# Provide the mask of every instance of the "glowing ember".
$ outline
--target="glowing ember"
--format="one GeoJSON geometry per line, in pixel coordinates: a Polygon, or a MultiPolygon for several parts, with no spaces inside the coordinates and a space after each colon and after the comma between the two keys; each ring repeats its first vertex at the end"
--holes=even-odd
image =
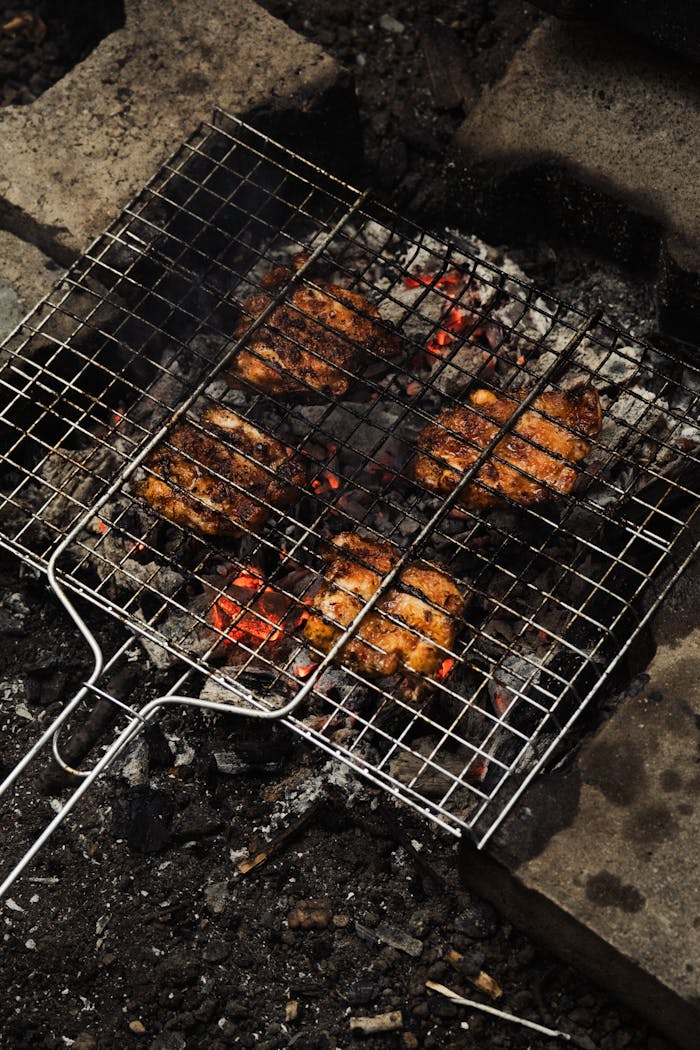
{"type": "Polygon", "coordinates": [[[226,592],[217,599],[209,613],[210,623],[225,636],[227,641],[258,648],[266,644],[275,644],[285,635],[280,626],[289,612],[290,602],[280,591],[265,585],[263,578],[256,570],[243,569],[229,585],[226,592]]]}
{"type": "Polygon", "coordinates": [[[482,783],[487,773],[487,766],[485,762],[481,761],[475,761],[469,766],[468,773],[469,780],[474,783],[482,783]]]}
{"type": "MultiPolygon", "coordinates": [[[[472,276],[454,269],[436,278],[434,274],[417,273],[404,277],[404,285],[408,288],[415,288],[423,285],[432,288],[442,288],[447,298],[453,302],[440,322],[440,327],[429,339],[424,349],[412,362],[413,368],[426,364],[432,368],[436,361],[457,348],[455,344],[467,342],[488,348],[488,341],[486,329],[480,322],[479,315],[474,312],[481,304],[481,298],[477,289],[472,289],[469,293],[469,302],[465,305],[462,299],[472,283],[472,276]]],[[[491,356],[483,364],[484,369],[493,369],[496,361],[491,356]]]]}
{"type": "Polygon", "coordinates": [[[100,533],[104,534],[107,530],[107,524],[102,521],[98,521],[98,528],[100,532],[100,533]]]}
{"type": "Polygon", "coordinates": [[[507,713],[513,702],[513,698],[508,695],[507,693],[495,692],[492,700],[494,708],[499,717],[503,717],[507,713]]]}
{"type": "Polygon", "coordinates": [[[306,678],[313,673],[313,672],[318,665],[317,663],[313,663],[306,665],[297,665],[294,669],[295,676],[301,679],[306,678]]]}
{"type": "Polygon", "coordinates": [[[470,279],[459,271],[455,269],[447,273],[436,279],[434,274],[424,273],[416,273],[404,276],[404,284],[406,288],[414,288],[424,285],[435,287],[439,287],[459,285],[466,285],[470,279]]]}
{"type": "Polygon", "coordinates": [[[435,675],[436,680],[445,680],[457,662],[453,657],[447,657],[443,662],[435,675]]]}
{"type": "Polygon", "coordinates": [[[324,470],[319,477],[312,480],[312,487],[317,495],[321,494],[326,490],[337,491],[340,487],[340,481],[337,476],[328,470],[324,470]]]}
{"type": "MultiPolygon", "coordinates": [[[[443,357],[457,341],[466,341],[470,343],[487,342],[485,328],[478,324],[474,314],[457,306],[453,306],[449,309],[438,330],[427,342],[425,349],[429,362],[433,359],[443,357]]],[[[493,367],[494,363],[493,358],[489,358],[484,367],[493,367]]]]}

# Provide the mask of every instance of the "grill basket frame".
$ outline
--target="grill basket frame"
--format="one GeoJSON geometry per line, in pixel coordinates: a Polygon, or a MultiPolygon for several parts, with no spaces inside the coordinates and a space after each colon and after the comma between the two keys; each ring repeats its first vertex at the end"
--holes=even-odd
{"type": "Polygon", "coordinates": [[[169,654],[184,672],[166,696],[138,713],[85,779],[65,813],[147,720],[172,702],[284,721],[301,736],[453,834],[470,834],[483,847],[538,771],[563,751],[572,727],[609,678],[699,546],[690,535],[700,493],[697,447],[700,371],[639,341],[597,315],[590,316],[477,255],[457,234],[438,237],[379,205],[240,121],[218,110],[212,122],[204,122],[6,341],[0,370],[2,460],[6,468],[0,497],[0,544],[47,575],[94,652],[95,671],[0,789],[5,790],[80,704],[107,695],[98,684],[106,662],[76,598],[87,600],[169,654]],[[338,281],[391,313],[408,349],[401,361],[350,376],[351,396],[341,402],[351,417],[347,449],[330,461],[309,451],[338,438],[333,427],[326,428],[339,403],[281,405],[269,424],[269,399],[248,389],[232,406],[254,424],[300,448],[312,465],[308,491],[284,514],[273,509],[268,525],[236,546],[197,541],[163,520],[129,492],[130,479],[181,419],[195,420],[202,402],[219,403],[221,362],[232,360],[298,284],[314,285],[316,273],[339,275],[338,281]],[[587,379],[604,392],[605,418],[612,428],[594,440],[597,469],[579,465],[579,491],[550,504],[480,513],[458,507],[459,497],[542,391],[570,386],[573,375],[587,379]],[[458,669],[421,685],[422,693],[367,677],[355,669],[344,670],[345,687],[328,679],[342,663],[342,648],[393,586],[405,565],[422,556],[460,574],[472,564],[475,576],[459,578],[472,595],[456,644],[443,655],[458,669]],[[324,579],[318,548],[339,531],[332,519],[399,543],[400,560],[328,653],[313,653],[314,668],[303,679],[293,669],[304,647],[296,615],[309,601],[288,581],[302,570],[318,583],[324,579]],[[401,437],[434,416],[435,406],[464,397],[468,382],[529,391],[452,493],[443,499],[417,492],[405,471],[414,439],[401,437]],[[262,573],[247,605],[237,592],[239,622],[263,624],[262,635],[234,642],[239,664],[230,670],[231,624],[216,626],[211,608],[228,595],[235,570],[262,573]],[[263,312],[239,339],[230,338],[237,317],[265,271],[290,259],[299,248],[305,253],[263,312]],[[269,640],[280,624],[259,604],[269,589],[283,594],[290,612],[281,631],[293,647],[281,658],[269,640]],[[213,692],[199,697],[181,691],[193,672],[204,671],[213,692]],[[466,372],[453,351],[476,348],[480,374],[466,372]],[[367,428],[377,433],[377,447],[359,453],[352,444],[367,428]],[[399,435],[404,460],[397,466],[386,463],[389,440],[399,435]],[[444,359],[425,360],[425,347],[441,341],[451,349],[444,359]],[[162,625],[175,612],[185,641],[166,636],[162,625]],[[452,395],[437,382],[451,368],[462,393],[452,395]],[[192,600],[193,586],[212,596],[196,613],[185,600],[192,600]],[[215,560],[229,568],[219,589],[212,581],[215,560]],[[376,531],[377,511],[387,512],[389,533],[376,531]],[[350,492],[365,518],[338,502],[350,492]],[[206,638],[195,652],[186,637],[198,632],[206,638]],[[266,671],[264,694],[250,685],[266,671]],[[456,337],[453,310],[460,309],[463,322],[456,337]],[[460,275],[458,296],[450,288],[450,275],[460,275]],[[510,641],[493,626],[507,621],[510,641]],[[163,554],[162,537],[168,529],[170,548],[163,554]],[[106,553],[109,534],[120,541],[106,553]]]}

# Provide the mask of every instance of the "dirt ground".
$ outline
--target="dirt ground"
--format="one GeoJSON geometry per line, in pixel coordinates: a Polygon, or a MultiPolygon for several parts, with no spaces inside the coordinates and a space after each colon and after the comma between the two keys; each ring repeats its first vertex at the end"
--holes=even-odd
{"type": "MultiPolygon", "coordinates": [[[[18,883],[3,906],[3,989],[0,1022],[2,1048],[114,1048],[139,1044],[155,1049],[246,1047],[331,1050],[355,1045],[350,1019],[400,1011],[397,1031],[366,1037],[373,1048],[553,1050],[562,1043],[427,993],[427,980],[575,1037],[574,1045],[592,1050],[661,1050],[666,1044],[600,990],[499,918],[489,905],[460,889],[456,874],[456,840],[342,771],[321,753],[282,730],[265,739],[243,735],[230,720],[190,713],[171,715],[118,767],[93,787],[18,883]],[[503,989],[497,1002],[472,983],[485,973],[503,989]],[[277,845],[268,860],[243,875],[238,865],[268,848],[277,845]],[[452,949],[464,957],[457,970],[445,960],[452,949]]],[[[83,646],[39,578],[25,572],[8,556],[2,560],[0,757],[5,769],[25,750],[67,694],[90,670],[83,646]]],[[[3,807],[0,826],[6,860],[24,852],[63,794],[40,791],[43,761],[3,807]]],[[[136,703],[155,695],[162,684],[139,655],[129,700],[136,703]]],[[[114,647],[114,626],[104,623],[100,633],[108,652],[114,647]]]]}
{"type": "MultiPolygon", "coordinates": [[[[343,771],[289,732],[248,735],[230,720],[191,712],[173,712],[87,795],[1,905],[3,933],[0,1045],[4,1050],[141,1046],[154,1050],[238,1047],[344,1050],[363,1040],[351,1026],[352,1019],[398,1012],[394,1030],[365,1037],[375,1050],[510,1048],[514,1050],[555,1050],[562,1042],[427,993],[428,979],[549,1028],[564,1030],[582,1050],[663,1050],[669,1045],[595,985],[532,942],[457,884],[455,839],[343,771]],[[243,874],[239,866],[271,844],[276,847],[267,860],[243,874]],[[503,992],[497,1001],[473,983],[490,976],[503,992]],[[450,949],[463,955],[458,969],[445,960],[450,949]]],[[[267,0],[264,6],[355,69],[368,164],[382,193],[393,203],[419,205],[424,179],[437,173],[462,109],[435,106],[421,42],[425,27],[447,29],[468,53],[474,91],[496,76],[519,39],[540,16],[531,4],[466,0],[417,5],[394,0],[388,3],[267,0]]],[[[0,561],[0,772],[7,772],[91,669],[86,647],[41,578],[5,554],[0,561]]],[[[21,856],[66,793],[45,782],[41,759],[0,811],[4,858],[21,856]]],[[[164,684],[135,644],[127,660],[124,696],[137,705],[162,692],[164,684]]],[[[10,56],[7,48],[0,56],[12,63],[9,104],[28,103],[42,85],[32,62],[10,56]]],[[[623,313],[645,290],[621,279],[614,286],[623,313]]],[[[118,627],[89,612],[110,654],[118,642],[118,627]]],[[[532,265],[550,266],[552,254],[545,245],[532,265]]],[[[60,64],[50,48],[47,62],[60,74],[60,64]]],[[[4,4],[3,16],[14,16],[17,6],[4,4]]],[[[582,275],[559,272],[562,283],[582,275]]],[[[586,270],[592,295],[598,286],[586,270]]]]}

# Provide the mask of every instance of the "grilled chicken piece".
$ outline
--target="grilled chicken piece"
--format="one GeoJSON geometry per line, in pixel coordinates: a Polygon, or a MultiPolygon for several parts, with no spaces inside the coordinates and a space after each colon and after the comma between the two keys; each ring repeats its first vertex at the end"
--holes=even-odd
{"type": "Polygon", "coordinates": [[[135,492],[168,520],[207,536],[234,537],[246,531],[257,531],[269,517],[270,511],[260,500],[279,508],[287,507],[298,499],[297,487],[305,485],[307,475],[303,461],[280,442],[268,436],[234,413],[221,407],[210,407],[201,414],[202,430],[188,423],[177,425],[143,462],[150,472],[133,486],[135,492]],[[244,491],[238,491],[231,482],[236,482],[244,491]]]}
{"type": "MultiPolygon", "coordinates": [[[[460,495],[459,504],[472,509],[482,509],[503,505],[505,497],[524,506],[552,500],[571,491],[578,473],[572,465],[580,462],[590,450],[589,438],[599,433],[602,425],[602,413],[598,392],[590,385],[582,385],[567,391],[550,391],[538,396],[516,423],[512,431],[498,443],[491,456],[477,472],[476,479],[481,484],[469,483],[460,495]],[[532,440],[549,451],[534,447],[532,440]]],[[[417,445],[430,452],[431,456],[419,453],[413,463],[413,477],[427,489],[443,495],[450,493],[463,475],[510,417],[527,392],[496,393],[486,389],[476,389],[468,397],[475,410],[460,405],[444,409],[433,423],[428,424],[418,435],[417,445]]]]}
{"type": "MultiPolygon", "coordinates": [[[[362,622],[355,636],[344,645],[340,658],[341,662],[372,678],[396,673],[434,675],[446,658],[445,650],[452,650],[457,632],[456,618],[462,614],[467,602],[465,594],[441,571],[426,563],[411,562],[400,573],[399,582],[388,590],[362,622]],[[405,627],[388,620],[383,612],[396,617],[405,627]]],[[[342,533],[334,538],[334,548],[327,555],[326,583],[312,600],[311,613],[304,626],[304,637],[318,650],[326,653],[376,590],[382,577],[398,562],[400,551],[390,543],[366,540],[353,533],[342,533]]]]}
{"type": "MultiPolygon", "coordinates": [[[[342,397],[347,393],[353,378],[340,369],[354,373],[373,359],[372,354],[389,358],[399,351],[398,335],[384,326],[377,308],[362,295],[317,278],[317,288],[302,283],[292,290],[291,297],[276,309],[238,352],[223,374],[231,386],[239,388],[249,384],[278,399],[307,403],[342,397]]],[[[244,304],[244,313],[233,332],[236,339],[244,336],[252,321],[268,306],[276,294],[293,276],[293,271],[284,266],[270,271],[261,282],[262,290],[255,292],[244,304]]]]}

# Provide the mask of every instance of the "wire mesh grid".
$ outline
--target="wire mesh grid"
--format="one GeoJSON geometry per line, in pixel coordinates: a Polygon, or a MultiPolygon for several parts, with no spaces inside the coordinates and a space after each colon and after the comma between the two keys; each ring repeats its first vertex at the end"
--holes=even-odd
{"type": "Polygon", "coordinates": [[[698,507],[698,374],[692,366],[662,354],[493,266],[456,235],[439,238],[399,218],[234,118],[219,114],[194,134],[7,342],[1,371],[3,480],[0,504],[2,543],[39,568],[54,564],[60,584],[110,612],[141,637],[155,659],[203,670],[202,702],[240,701],[272,711],[300,701],[286,720],[295,730],[453,832],[468,831],[483,844],[535,772],[559,745],[689,555],[672,556],[698,507]],[[581,434],[583,400],[603,415],[581,434]],[[477,439],[455,429],[460,418],[477,427],[477,439]]]}

